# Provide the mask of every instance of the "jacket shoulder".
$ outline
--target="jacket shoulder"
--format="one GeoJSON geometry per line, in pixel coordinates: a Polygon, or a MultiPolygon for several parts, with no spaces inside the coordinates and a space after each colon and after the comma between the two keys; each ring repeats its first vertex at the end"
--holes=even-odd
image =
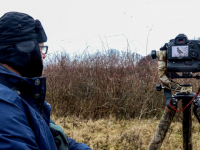
{"type": "Polygon", "coordinates": [[[16,92],[11,89],[8,87],[1,84],[0,85],[0,101],[2,102],[9,103],[9,104],[19,108],[22,108],[20,107],[22,99],[19,95],[21,93],[17,93],[17,90],[16,92]]]}

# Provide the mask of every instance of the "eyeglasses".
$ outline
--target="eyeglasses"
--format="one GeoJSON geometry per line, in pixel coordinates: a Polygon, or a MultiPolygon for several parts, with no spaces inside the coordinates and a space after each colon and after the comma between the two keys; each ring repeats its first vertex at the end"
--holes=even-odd
{"type": "Polygon", "coordinates": [[[48,46],[39,46],[39,47],[43,54],[47,54],[48,48],[48,46]]]}

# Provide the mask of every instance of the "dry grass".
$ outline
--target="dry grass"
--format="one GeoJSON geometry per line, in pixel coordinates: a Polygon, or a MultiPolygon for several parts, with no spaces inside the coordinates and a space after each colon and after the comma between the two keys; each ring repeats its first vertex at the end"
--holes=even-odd
{"type": "MultiPolygon", "coordinates": [[[[74,138],[77,142],[85,143],[90,146],[94,150],[147,150],[156,128],[159,122],[156,118],[144,120],[133,119],[129,120],[118,120],[110,116],[109,119],[100,119],[95,121],[90,119],[88,120],[80,119],[76,117],[65,117],[57,118],[54,116],[51,118],[58,124],[63,127],[64,131],[69,137],[74,138]]],[[[161,150],[182,150],[182,126],[180,122],[172,122],[168,133],[162,145],[161,150]]],[[[200,127],[198,122],[194,121],[193,124],[193,149],[198,150],[200,146],[200,127]]]]}

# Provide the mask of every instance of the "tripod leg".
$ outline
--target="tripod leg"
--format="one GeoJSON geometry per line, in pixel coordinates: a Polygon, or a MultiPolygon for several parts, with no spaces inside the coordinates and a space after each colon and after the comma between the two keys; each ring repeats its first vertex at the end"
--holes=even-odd
{"type": "Polygon", "coordinates": [[[167,107],[165,107],[164,113],[157,128],[155,133],[151,142],[148,150],[159,150],[165,137],[168,130],[170,126],[172,120],[176,112],[175,110],[172,110],[167,107]]]}
{"type": "MultiPolygon", "coordinates": [[[[183,131],[183,149],[186,150],[192,150],[192,146],[193,148],[192,143],[192,118],[191,109],[191,105],[189,105],[183,112],[183,119],[182,123],[183,131]]],[[[190,99],[189,100],[187,99],[182,99],[182,107],[184,108],[190,99]]]]}

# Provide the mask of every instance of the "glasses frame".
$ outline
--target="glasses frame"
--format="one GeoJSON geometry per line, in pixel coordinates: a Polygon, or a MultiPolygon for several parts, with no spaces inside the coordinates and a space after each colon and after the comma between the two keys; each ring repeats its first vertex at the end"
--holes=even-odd
{"type": "Polygon", "coordinates": [[[45,53],[41,52],[44,54],[47,54],[48,50],[48,46],[39,46],[39,48],[43,49],[45,47],[46,48],[46,52],[45,53]]]}

